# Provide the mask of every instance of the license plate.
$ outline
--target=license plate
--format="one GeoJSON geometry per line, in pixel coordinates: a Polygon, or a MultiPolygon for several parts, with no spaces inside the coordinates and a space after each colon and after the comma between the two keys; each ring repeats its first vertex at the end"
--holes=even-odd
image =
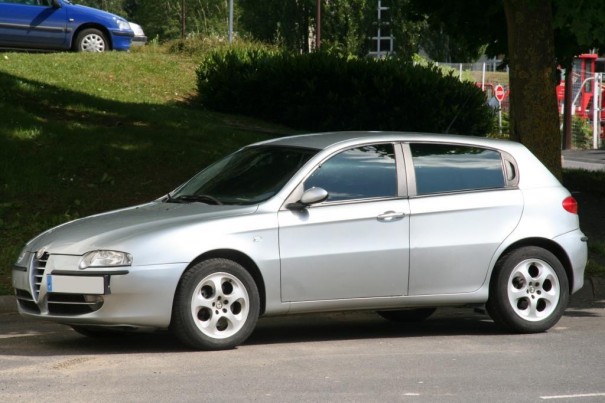
{"type": "Polygon", "coordinates": [[[104,294],[105,288],[105,282],[103,277],[66,276],[54,275],[47,275],[47,292],[58,293],[89,294],[98,294],[100,295],[104,294]]]}

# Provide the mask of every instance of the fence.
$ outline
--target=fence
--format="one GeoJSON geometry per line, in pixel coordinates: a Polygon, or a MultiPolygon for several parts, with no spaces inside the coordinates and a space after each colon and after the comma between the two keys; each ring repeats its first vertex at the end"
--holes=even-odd
{"type": "MultiPolygon", "coordinates": [[[[574,69],[574,74],[572,98],[572,147],[577,149],[600,148],[603,142],[605,119],[604,103],[605,93],[605,87],[603,83],[604,73],[594,73],[574,69]],[[576,77],[588,77],[583,81],[576,77]]],[[[509,75],[508,66],[502,66],[502,60],[493,59],[485,62],[477,63],[436,63],[445,73],[453,75],[463,81],[472,81],[485,92],[488,104],[498,110],[507,114],[509,110],[509,75]],[[505,96],[500,105],[495,99],[494,90],[497,84],[504,88],[505,96]]],[[[557,99],[562,123],[564,87],[564,76],[561,82],[557,87],[557,99]]],[[[502,127],[500,123],[500,130],[502,133],[502,127]]]]}

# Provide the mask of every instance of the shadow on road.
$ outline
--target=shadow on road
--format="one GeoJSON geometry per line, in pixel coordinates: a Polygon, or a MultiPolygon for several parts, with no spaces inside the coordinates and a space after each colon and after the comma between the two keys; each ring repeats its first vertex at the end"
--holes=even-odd
{"type": "MultiPolygon", "coordinates": [[[[313,342],[326,342],[371,339],[381,340],[395,338],[445,337],[468,336],[478,337],[507,336],[507,333],[498,328],[487,315],[467,308],[444,308],[438,310],[436,314],[422,323],[396,323],[385,320],[372,312],[348,312],[286,316],[260,319],[254,332],[244,345],[255,346],[313,342]]],[[[60,356],[148,353],[187,353],[193,351],[184,346],[168,332],[148,333],[121,333],[109,338],[91,338],[80,335],[68,327],[48,322],[27,320],[15,313],[0,315],[0,321],[4,325],[0,329],[0,355],[29,357],[60,356]]],[[[605,301],[580,301],[572,299],[571,307],[565,312],[565,317],[601,317],[605,301]]]]}

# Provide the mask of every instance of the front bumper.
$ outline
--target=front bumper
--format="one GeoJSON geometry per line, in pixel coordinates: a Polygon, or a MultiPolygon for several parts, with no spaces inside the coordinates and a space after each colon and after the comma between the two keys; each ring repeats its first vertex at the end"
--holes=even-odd
{"type": "Polygon", "coordinates": [[[110,30],[111,39],[112,45],[112,49],[118,51],[126,51],[130,49],[133,40],[134,34],[132,31],[116,30],[110,30]]]}
{"type": "Polygon", "coordinates": [[[15,266],[12,271],[12,283],[14,287],[20,313],[24,316],[54,321],[60,323],[78,325],[95,325],[158,328],[167,328],[170,323],[174,294],[180,278],[187,265],[182,263],[89,270],[76,269],[80,256],[50,255],[44,265],[40,265],[33,254],[27,267],[15,266]]]}

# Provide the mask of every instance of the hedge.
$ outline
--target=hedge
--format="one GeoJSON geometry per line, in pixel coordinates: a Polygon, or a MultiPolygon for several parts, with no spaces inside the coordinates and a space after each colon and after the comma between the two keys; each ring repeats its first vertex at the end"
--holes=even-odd
{"type": "Polygon", "coordinates": [[[206,54],[197,70],[198,96],[205,107],[222,112],[252,116],[284,124],[297,129],[317,131],[342,130],[392,130],[466,134],[483,136],[490,132],[493,122],[493,112],[486,106],[483,92],[472,83],[462,82],[451,75],[445,75],[436,66],[419,66],[393,59],[348,58],[326,53],[294,54],[263,48],[254,48],[221,50],[206,54]]]}

